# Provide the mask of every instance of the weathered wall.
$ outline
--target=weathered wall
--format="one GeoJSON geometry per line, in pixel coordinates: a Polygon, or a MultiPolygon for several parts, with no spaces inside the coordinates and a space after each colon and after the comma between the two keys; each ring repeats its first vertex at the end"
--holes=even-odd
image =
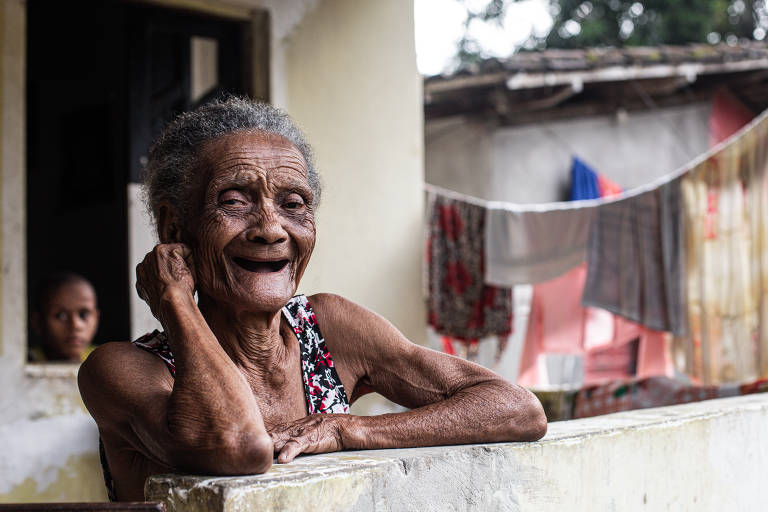
{"type": "Polygon", "coordinates": [[[0,459],[0,502],[49,501],[106,501],[106,496],[95,443],[98,435],[96,426],[91,417],[83,413],[38,419],[31,421],[26,420],[0,425],[0,449],[4,454],[0,459]]]}
{"type": "Polygon", "coordinates": [[[84,413],[75,384],[75,367],[69,365],[26,367],[26,333],[25,198],[24,142],[25,124],[25,13],[22,0],[4,0],[0,5],[0,200],[2,217],[0,235],[2,266],[0,287],[0,450],[0,502],[88,499],[104,499],[105,495],[96,458],[97,437],[93,421],[84,413]]]}
{"type": "Polygon", "coordinates": [[[325,509],[341,511],[431,510],[502,511],[685,511],[764,510],[763,479],[768,466],[768,395],[752,395],[550,424],[548,436],[536,443],[510,443],[344,453],[302,457],[290,464],[277,466],[265,475],[235,478],[178,477],[160,476],[151,478],[146,486],[147,498],[165,501],[171,511],[316,510],[319,499],[325,509]]]}
{"type": "Polygon", "coordinates": [[[710,104],[696,104],[688,106],[630,113],[626,116],[603,116],[573,120],[537,123],[519,127],[497,128],[486,123],[455,118],[437,120],[426,123],[425,159],[426,182],[467,194],[487,199],[523,203],[542,203],[566,199],[570,186],[571,157],[575,155],[625,188],[642,185],[685,164],[708,149],[710,104]]]}
{"type": "Polygon", "coordinates": [[[319,212],[317,245],[301,289],[306,293],[322,291],[338,293],[366,306],[389,319],[412,340],[421,343],[425,342],[425,319],[421,283],[423,183],[422,148],[421,79],[416,69],[412,2],[408,0],[377,2],[360,2],[356,0],[328,0],[318,4],[285,40],[286,109],[304,128],[316,150],[318,163],[325,188],[319,212]]]}

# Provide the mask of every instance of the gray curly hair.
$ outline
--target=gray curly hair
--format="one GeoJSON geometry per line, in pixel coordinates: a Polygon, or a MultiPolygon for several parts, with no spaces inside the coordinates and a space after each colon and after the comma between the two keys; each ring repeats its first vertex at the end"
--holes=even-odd
{"type": "Polygon", "coordinates": [[[159,205],[163,202],[168,202],[182,215],[188,218],[190,211],[189,201],[196,182],[196,153],[203,144],[230,133],[249,130],[266,132],[284,137],[299,149],[307,165],[308,183],[313,192],[315,207],[320,202],[321,184],[315,165],[312,150],[303,133],[285,112],[271,105],[240,97],[229,97],[208,103],[192,111],[180,114],[168,125],[154,143],[150,151],[143,175],[144,198],[148,209],[156,223],[159,205]]]}

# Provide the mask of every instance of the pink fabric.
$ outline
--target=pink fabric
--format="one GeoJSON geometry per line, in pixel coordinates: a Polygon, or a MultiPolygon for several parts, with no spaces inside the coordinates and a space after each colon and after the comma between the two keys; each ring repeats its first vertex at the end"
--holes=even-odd
{"type": "Polygon", "coordinates": [[[670,334],[665,332],[643,329],[643,333],[640,339],[638,358],[638,364],[636,376],[641,378],[648,377],[661,376],[674,377],[674,368],[670,348],[670,334]]]}
{"type": "Polygon", "coordinates": [[[715,95],[712,101],[712,108],[709,121],[710,141],[710,146],[714,146],[732,135],[753,119],[754,115],[743,103],[725,88],[721,88],[715,95]]]}
{"type": "Polygon", "coordinates": [[[585,352],[585,384],[592,384],[620,378],[633,377],[674,376],[674,370],[669,347],[669,333],[648,329],[639,324],[630,321],[616,315],[611,315],[613,319],[614,334],[609,345],[601,347],[597,346],[585,352]],[[638,339],[637,352],[636,373],[629,373],[630,361],[633,356],[631,342],[638,339]]]}
{"type": "Polygon", "coordinates": [[[588,351],[585,356],[584,365],[585,383],[589,384],[597,382],[602,382],[625,379],[629,376],[634,375],[634,367],[636,360],[638,349],[638,342],[630,342],[620,345],[611,345],[588,351]]]}
{"type": "Polygon", "coordinates": [[[601,173],[598,173],[598,184],[600,192],[600,197],[609,197],[619,195],[622,193],[622,188],[616,183],[609,179],[601,173]]]}
{"type": "Polygon", "coordinates": [[[601,347],[611,344],[613,334],[612,319],[613,315],[591,308],[582,307],[580,301],[586,278],[586,264],[582,264],[561,276],[534,286],[528,325],[518,380],[518,384],[525,386],[533,386],[541,384],[538,369],[538,359],[541,354],[550,353],[584,354],[586,333],[590,334],[590,345],[601,347]]]}
{"type": "Polygon", "coordinates": [[[584,384],[592,384],[631,377],[675,376],[668,348],[668,333],[654,331],[603,310],[581,306],[580,301],[586,277],[586,264],[582,264],[562,276],[534,286],[528,327],[521,360],[518,385],[531,387],[542,384],[538,369],[539,356],[548,353],[562,353],[582,355],[584,359],[584,384]],[[631,373],[632,360],[636,356],[636,373],[631,373]],[[639,339],[638,344],[629,343],[639,339]]]}

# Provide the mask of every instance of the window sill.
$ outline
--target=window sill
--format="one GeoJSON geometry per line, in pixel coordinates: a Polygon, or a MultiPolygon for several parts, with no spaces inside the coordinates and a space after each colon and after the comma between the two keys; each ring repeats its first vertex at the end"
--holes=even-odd
{"type": "Polygon", "coordinates": [[[71,379],[76,378],[80,365],[69,363],[26,363],[24,367],[25,376],[35,378],[71,379]]]}

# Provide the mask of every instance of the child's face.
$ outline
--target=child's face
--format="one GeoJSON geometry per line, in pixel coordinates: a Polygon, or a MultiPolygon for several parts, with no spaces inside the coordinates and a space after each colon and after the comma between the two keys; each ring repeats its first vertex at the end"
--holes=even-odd
{"type": "Polygon", "coordinates": [[[93,288],[87,283],[75,281],[64,284],[52,293],[44,313],[42,321],[43,333],[48,357],[52,359],[62,359],[80,362],[83,352],[89,347],[98,327],[99,313],[93,288]]]}

